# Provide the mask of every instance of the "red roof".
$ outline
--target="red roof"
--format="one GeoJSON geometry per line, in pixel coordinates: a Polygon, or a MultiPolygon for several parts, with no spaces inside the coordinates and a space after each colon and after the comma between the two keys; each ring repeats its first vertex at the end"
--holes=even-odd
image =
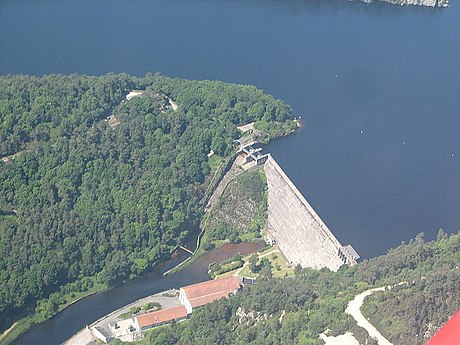
{"type": "Polygon", "coordinates": [[[200,283],[183,287],[184,292],[192,307],[196,307],[201,306],[224,297],[228,297],[230,294],[239,289],[240,285],[239,277],[229,277],[227,278],[207,281],[200,283]]]}
{"type": "Polygon", "coordinates": [[[429,341],[426,345],[460,345],[460,308],[448,321],[429,341]]]}
{"type": "Polygon", "coordinates": [[[146,314],[137,316],[138,323],[141,328],[146,327],[154,326],[154,325],[163,323],[169,321],[186,317],[187,315],[186,309],[182,306],[177,306],[146,314]]]}

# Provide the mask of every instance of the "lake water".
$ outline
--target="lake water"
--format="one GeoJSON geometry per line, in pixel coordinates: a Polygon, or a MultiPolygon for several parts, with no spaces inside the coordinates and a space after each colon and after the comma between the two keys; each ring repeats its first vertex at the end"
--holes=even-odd
{"type": "Polygon", "coordinates": [[[377,255],[424,230],[428,237],[434,237],[439,227],[451,232],[460,231],[460,94],[460,11],[457,3],[446,9],[441,9],[341,2],[284,1],[176,0],[149,1],[141,0],[23,0],[0,0],[0,74],[23,73],[38,75],[53,73],[82,73],[99,75],[111,71],[142,75],[151,71],[192,79],[217,79],[233,82],[254,84],[272,94],[287,101],[302,118],[304,127],[297,135],[271,144],[269,149],[298,187],[342,242],[352,243],[364,258],[377,255]]]}
{"type": "MultiPolygon", "coordinates": [[[[460,8],[455,0],[450,8],[438,9],[344,2],[295,0],[169,0],[154,1],[136,0],[0,0],[0,74],[23,73],[38,75],[53,73],[82,73],[99,75],[112,71],[138,75],[158,71],[167,75],[193,79],[217,79],[232,82],[253,84],[286,101],[302,119],[302,128],[297,134],[274,142],[265,149],[270,151],[342,243],[351,243],[362,256],[367,258],[380,254],[423,231],[432,239],[440,226],[450,233],[460,230],[460,46],[460,8]]],[[[72,320],[82,326],[86,320],[72,320]]]]}

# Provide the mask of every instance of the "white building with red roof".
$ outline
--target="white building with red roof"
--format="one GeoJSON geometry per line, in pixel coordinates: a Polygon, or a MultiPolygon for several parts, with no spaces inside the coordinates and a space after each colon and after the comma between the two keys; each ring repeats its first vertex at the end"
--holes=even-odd
{"type": "Polygon", "coordinates": [[[226,298],[235,293],[240,287],[240,281],[238,277],[230,277],[221,279],[207,281],[195,284],[180,288],[179,298],[181,303],[185,308],[188,314],[192,313],[194,307],[195,308],[210,303],[221,298],[226,298]]]}
{"type": "Polygon", "coordinates": [[[145,314],[137,316],[136,319],[138,326],[138,330],[142,331],[164,324],[168,323],[174,320],[177,321],[181,320],[187,317],[187,312],[183,305],[169,308],[158,311],[145,314]]]}

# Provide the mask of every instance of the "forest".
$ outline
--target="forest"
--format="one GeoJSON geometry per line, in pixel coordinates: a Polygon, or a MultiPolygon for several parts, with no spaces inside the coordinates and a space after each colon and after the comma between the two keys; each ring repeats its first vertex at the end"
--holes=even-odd
{"type": "Polygon", "coordinates": [[[237,243],[243,241],[248,241],[261,240],[261,229],[265,226],[267,206],[266,194],[268,189],[265,174],[261,171],[251,171],[242,173],[234,178],[227,186],[224,192],[214,207],[206,214],[204,222],[205,226],[204,242],[229,241],[233,243],[237,243]]]}
{"type": "Polygon", "coordinates": [[[361,292],[374,287],[401,284],[390,290],[372,295],[364,304],[363,312],[394,345],[423,345],[460,306],[460,234],[447,236],[440,230],[437,241],[425,242],[422,233],[407,244],[403,243],[383,256],[364,261],[353,267],[343,265],[336,273],[325,269],[318,271],[296,268],[296,276],[282,279],[263,278],[256,285],[246,286],[234,296],[214,302],[196,310],[188,320],[166,327],[159,328],[147,333],[147,337],[139,343],[157,345],[182,344],[324,344],[318,335],[327,330],[329,335],[338,335],[350,330],[361,344],[377,344],[345,311],[348,302],[361,292]]]}
{"type": "Polygon", "coordinates": [[[251,86],[229,84],[213,81],[190,81],[169,78],[159,74],[134,77],[123,74],[110,74],[98,77],[75,75],[54,75],[35,77],[21,75],[0,77],[0,325],[3,330],[21,316],[36,312],[46,318],[52,316],[63,302],[62,295],[87,291],[97,285],[112,286],[141,274],[170,252],[175,245],[198,227],[203,214],[202,200],[211,170],[208,154],[211,150],[223,158],[233,151],[233,140],[241,136],[236,126],[257,120],[270,137],[286,134],[292,126],[287,124],[285,133],[278,131],[282,123],[292,123],[292,111],[285,103],[251,86]],[[127,101],[126,96],[130,90],[143,90],[143,95],[127,101]],[[167,103],[168,97],[178,104],[178,110],[171,109],[167,103]],[[272,122],[276,132],[269,135],[272,122]]]}

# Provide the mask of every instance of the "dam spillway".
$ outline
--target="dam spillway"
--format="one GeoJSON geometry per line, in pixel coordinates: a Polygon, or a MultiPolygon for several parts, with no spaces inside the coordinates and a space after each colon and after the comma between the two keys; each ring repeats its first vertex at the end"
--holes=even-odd
{"type": "Polygon", "coordinates": [[[268,190],[268,230],[271,236],[275,239],[278,246],[291,264],[295,265],[299,264],[303,267],[310,267],[316,269],[326,267],[334,271],[344,264],[354,265],[359,257],[350,245],[342,246],[341,244],[284,172],[270,154],[264,165],[264,170],[267,178],[268,190]]]}

